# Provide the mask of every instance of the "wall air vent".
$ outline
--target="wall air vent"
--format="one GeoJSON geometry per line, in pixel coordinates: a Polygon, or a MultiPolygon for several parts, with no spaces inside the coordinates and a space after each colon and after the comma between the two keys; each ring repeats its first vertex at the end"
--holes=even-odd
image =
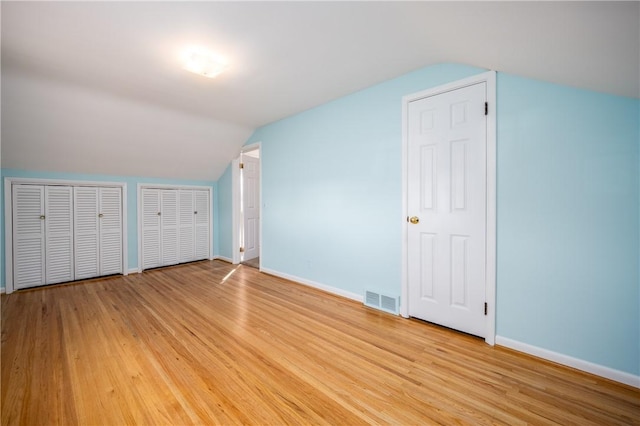
{"type": "Polygon", "coordinates": [[[370,291],[365,291],[364,305],[369,307],[384,311],[392,314],[399,315],[399,298],[395,298],[370,291]]]}

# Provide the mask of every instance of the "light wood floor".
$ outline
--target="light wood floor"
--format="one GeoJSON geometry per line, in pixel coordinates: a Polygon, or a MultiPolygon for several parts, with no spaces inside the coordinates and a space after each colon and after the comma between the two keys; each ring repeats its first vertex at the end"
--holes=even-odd
{"type": "Polygon", "coordinates": [[[414,320],[407,320],[366,308],[360,304],[263,274],[252,268],[207,261],[160,270],[2,295],[2,333],[1,400],[2,424],[122,425],[127,424],[179,425],[186,424],[403,424],[607,424],[640,424],[640,394],[639,390],[503,349],[489,347],[482,340],[414,320]]]}

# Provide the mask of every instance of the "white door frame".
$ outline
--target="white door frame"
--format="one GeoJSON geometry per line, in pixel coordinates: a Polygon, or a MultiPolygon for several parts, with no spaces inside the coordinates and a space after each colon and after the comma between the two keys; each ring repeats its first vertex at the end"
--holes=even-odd
{"type": "Polygon", "coordinates": [[[213,198],[213,187],[209,186],[193,185],[158,184],[146,183],[137,183],[137,221],[138,225],[137,229],[138,247],[138,265],[137,272],[141,274],[143,270],[142,259],[142,189],[167,189],[174,190],[178,189],[195,190],[207,190],[209,194],[209,255],[208,259],[213,261],[213,225],[214,221],[213,198]]]}
{"type": "Polygon", "coordinates": [[[85,186],[98,187],[122,187],[122,253],[123,258],[122,271],[123,275],[128,275],[128,255],[127,194],[127,182],[114,182],[92,181],[49,179],[4,177],[5,226],[5,275],[6,293],[9,294],[14,291],[13,278],[13,225],[12,218],[13,214],[12,197],[12,184],[50,185],[85,186]]]}
{"type": "Polygon", "coordinates": [[[240,248],[241,244],[240,237],[240,229],[243,220],[240,208],[241,203],[240,178],[240,171],[239,167],[240,157],[246,152],[258,150],[259,154],[259,204],[260,208],[259,227],[259,246],[260,270],[262,270],[262,178],[262,162],[261,141],[242,147],[239,156],[232,161],[232,253],[232,263],[236,264],[240,263],[240,248]]]}
{"type": "Polygon", "coordinates": [[[496,313],[496,114],[496,71],[489,71],[484,73],[464,79],[405,96],[402,99],[402,198],[403,202],[402,213],[402,274],[401,278],[402,286],[400,313],[405,318],[409,318],[408,307],[409,284],[408,279],[408,224],[406,220],[408,216],[408,109],[410,102],[480,83],[485,82],[487,90],[486,97],[488,104],[486,146],[487,163],[486,214],[486,288],[485,295],[487,306],[487,330],[485,340],[490,345],[495,345],[496,313]]]}

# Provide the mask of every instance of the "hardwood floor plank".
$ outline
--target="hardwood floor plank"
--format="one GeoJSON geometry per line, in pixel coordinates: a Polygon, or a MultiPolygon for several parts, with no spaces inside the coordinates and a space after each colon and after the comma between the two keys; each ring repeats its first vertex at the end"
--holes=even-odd
{"type": "Polygon", "coordinates": [[[640,424],[640,390],[506,349],[486,345],[482,340],[416,320],[407,320],[374,310],[352,301],[261,273],[252,268],[212,260],[128,275],[17,292],[2,296],[1,381],[2,425],[243,424],[506,424],[640,424]]]}

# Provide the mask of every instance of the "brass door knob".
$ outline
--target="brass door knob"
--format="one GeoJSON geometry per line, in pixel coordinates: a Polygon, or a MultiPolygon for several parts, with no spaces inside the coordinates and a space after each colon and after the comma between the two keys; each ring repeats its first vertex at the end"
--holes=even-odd
{"type": "Polygon", "coordinates": [[[409,218],[409,222],[413,224],[418,224],[419,222],[419,218],[416,216],[412,216],[414,217],[409,218]]]}

